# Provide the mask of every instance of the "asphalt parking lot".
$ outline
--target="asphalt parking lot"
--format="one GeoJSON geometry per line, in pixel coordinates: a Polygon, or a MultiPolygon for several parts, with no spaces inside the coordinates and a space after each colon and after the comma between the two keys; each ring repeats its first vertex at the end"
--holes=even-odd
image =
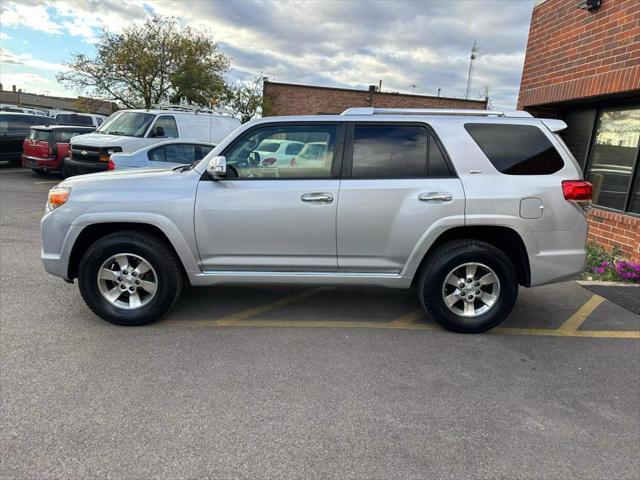
{"type": "Polygon", "coordinates": [[[2,414],[0,438],[1,479],[96,478],[222,479],[231,478],[527,478],[639,478],[640,467],[640,317],[571,282],[522,291],[516,309],[500,328],[480,336],[445,333],[423,314],[414,293],[370,288],[220,287],[188,289],[175,310],[162,322],[143,328],[121,328],[97,319],[83,303],[76,287],[44,273],[41,264],[39,223],[48,189],[60,179],[36,176],[31,171],[0,166],[0,323],[2,414]]]}

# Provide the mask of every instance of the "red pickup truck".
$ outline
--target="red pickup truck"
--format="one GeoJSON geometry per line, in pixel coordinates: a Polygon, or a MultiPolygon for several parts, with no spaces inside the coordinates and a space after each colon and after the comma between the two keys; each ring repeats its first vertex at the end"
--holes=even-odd
{"type": "Polygon", "coordinates": [[[63,161],[69,154],[70,139],[74,136],[92,132],[96,127],[57,125],[49,126],[36,126],[31,128],[29,136],[23,141],[23,153],[21,157],[23,167],[31,168],[35,172],[43,175],[49,172],[58,172],[62,171],[63,161]]]}

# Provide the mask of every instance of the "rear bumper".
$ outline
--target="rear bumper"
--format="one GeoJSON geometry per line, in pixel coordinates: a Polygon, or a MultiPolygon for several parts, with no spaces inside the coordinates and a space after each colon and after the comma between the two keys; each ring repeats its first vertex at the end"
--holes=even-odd
{"type": "Polygon", "coordinates": [[[61,170],[62,162],[61,160],[48,158],[36,157],[31,156],[23,154],[21,157],[22,165],[28,168],[40,170],[55,171],[61,170]]]}
{"type": "Polygon", "coordinates": [[[77,175],[100,172],[108,171],[108,166],[107,162],[86,161],[76,160],[68,157],[64,159],[64,167],[69,175],[77,175]]]}

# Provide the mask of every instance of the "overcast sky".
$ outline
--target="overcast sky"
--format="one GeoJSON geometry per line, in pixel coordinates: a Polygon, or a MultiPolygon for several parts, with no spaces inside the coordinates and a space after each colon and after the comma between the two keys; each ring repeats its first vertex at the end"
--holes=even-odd
{"type": "Polygon", "coordinates": [[[72,52],[93,54],[96,37],[102,27],[116,32],[127,24],[143,21],[151,15],[172,15],[191,25],[208,30],[232,61],[229,79],[236,81],[262,75],[276,81],[359,88],[383,81],[383,91],[412,92],[435,95],[439,87],[443,96],[462,97],[465,93],[471,45],[476,40],[479,50],[470,98],[481,98],[486,86],[494,108],[514,108],[516,103],[533,1],[519,0],[329,1],[321,0],[307,2],[287,1],[133,1],[115,0],[60,1],[2,0],[0,24],[0,81],[6,90],[13,84],[28,91],[53,95],[71,95],[79,93],[67,91],[54,78],[72,52]]]}

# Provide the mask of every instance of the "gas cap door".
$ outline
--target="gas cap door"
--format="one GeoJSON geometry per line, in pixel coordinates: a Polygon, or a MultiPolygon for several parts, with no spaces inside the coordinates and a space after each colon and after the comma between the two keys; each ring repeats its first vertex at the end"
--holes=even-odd
{"type": "Polygon", "coordinates": [[[536,219],[540,218],[543,214],[544,206],[542,200],[539,198],[533,197],[522,199],[520,203],[520,216],[525,219],[536,219]]]}

